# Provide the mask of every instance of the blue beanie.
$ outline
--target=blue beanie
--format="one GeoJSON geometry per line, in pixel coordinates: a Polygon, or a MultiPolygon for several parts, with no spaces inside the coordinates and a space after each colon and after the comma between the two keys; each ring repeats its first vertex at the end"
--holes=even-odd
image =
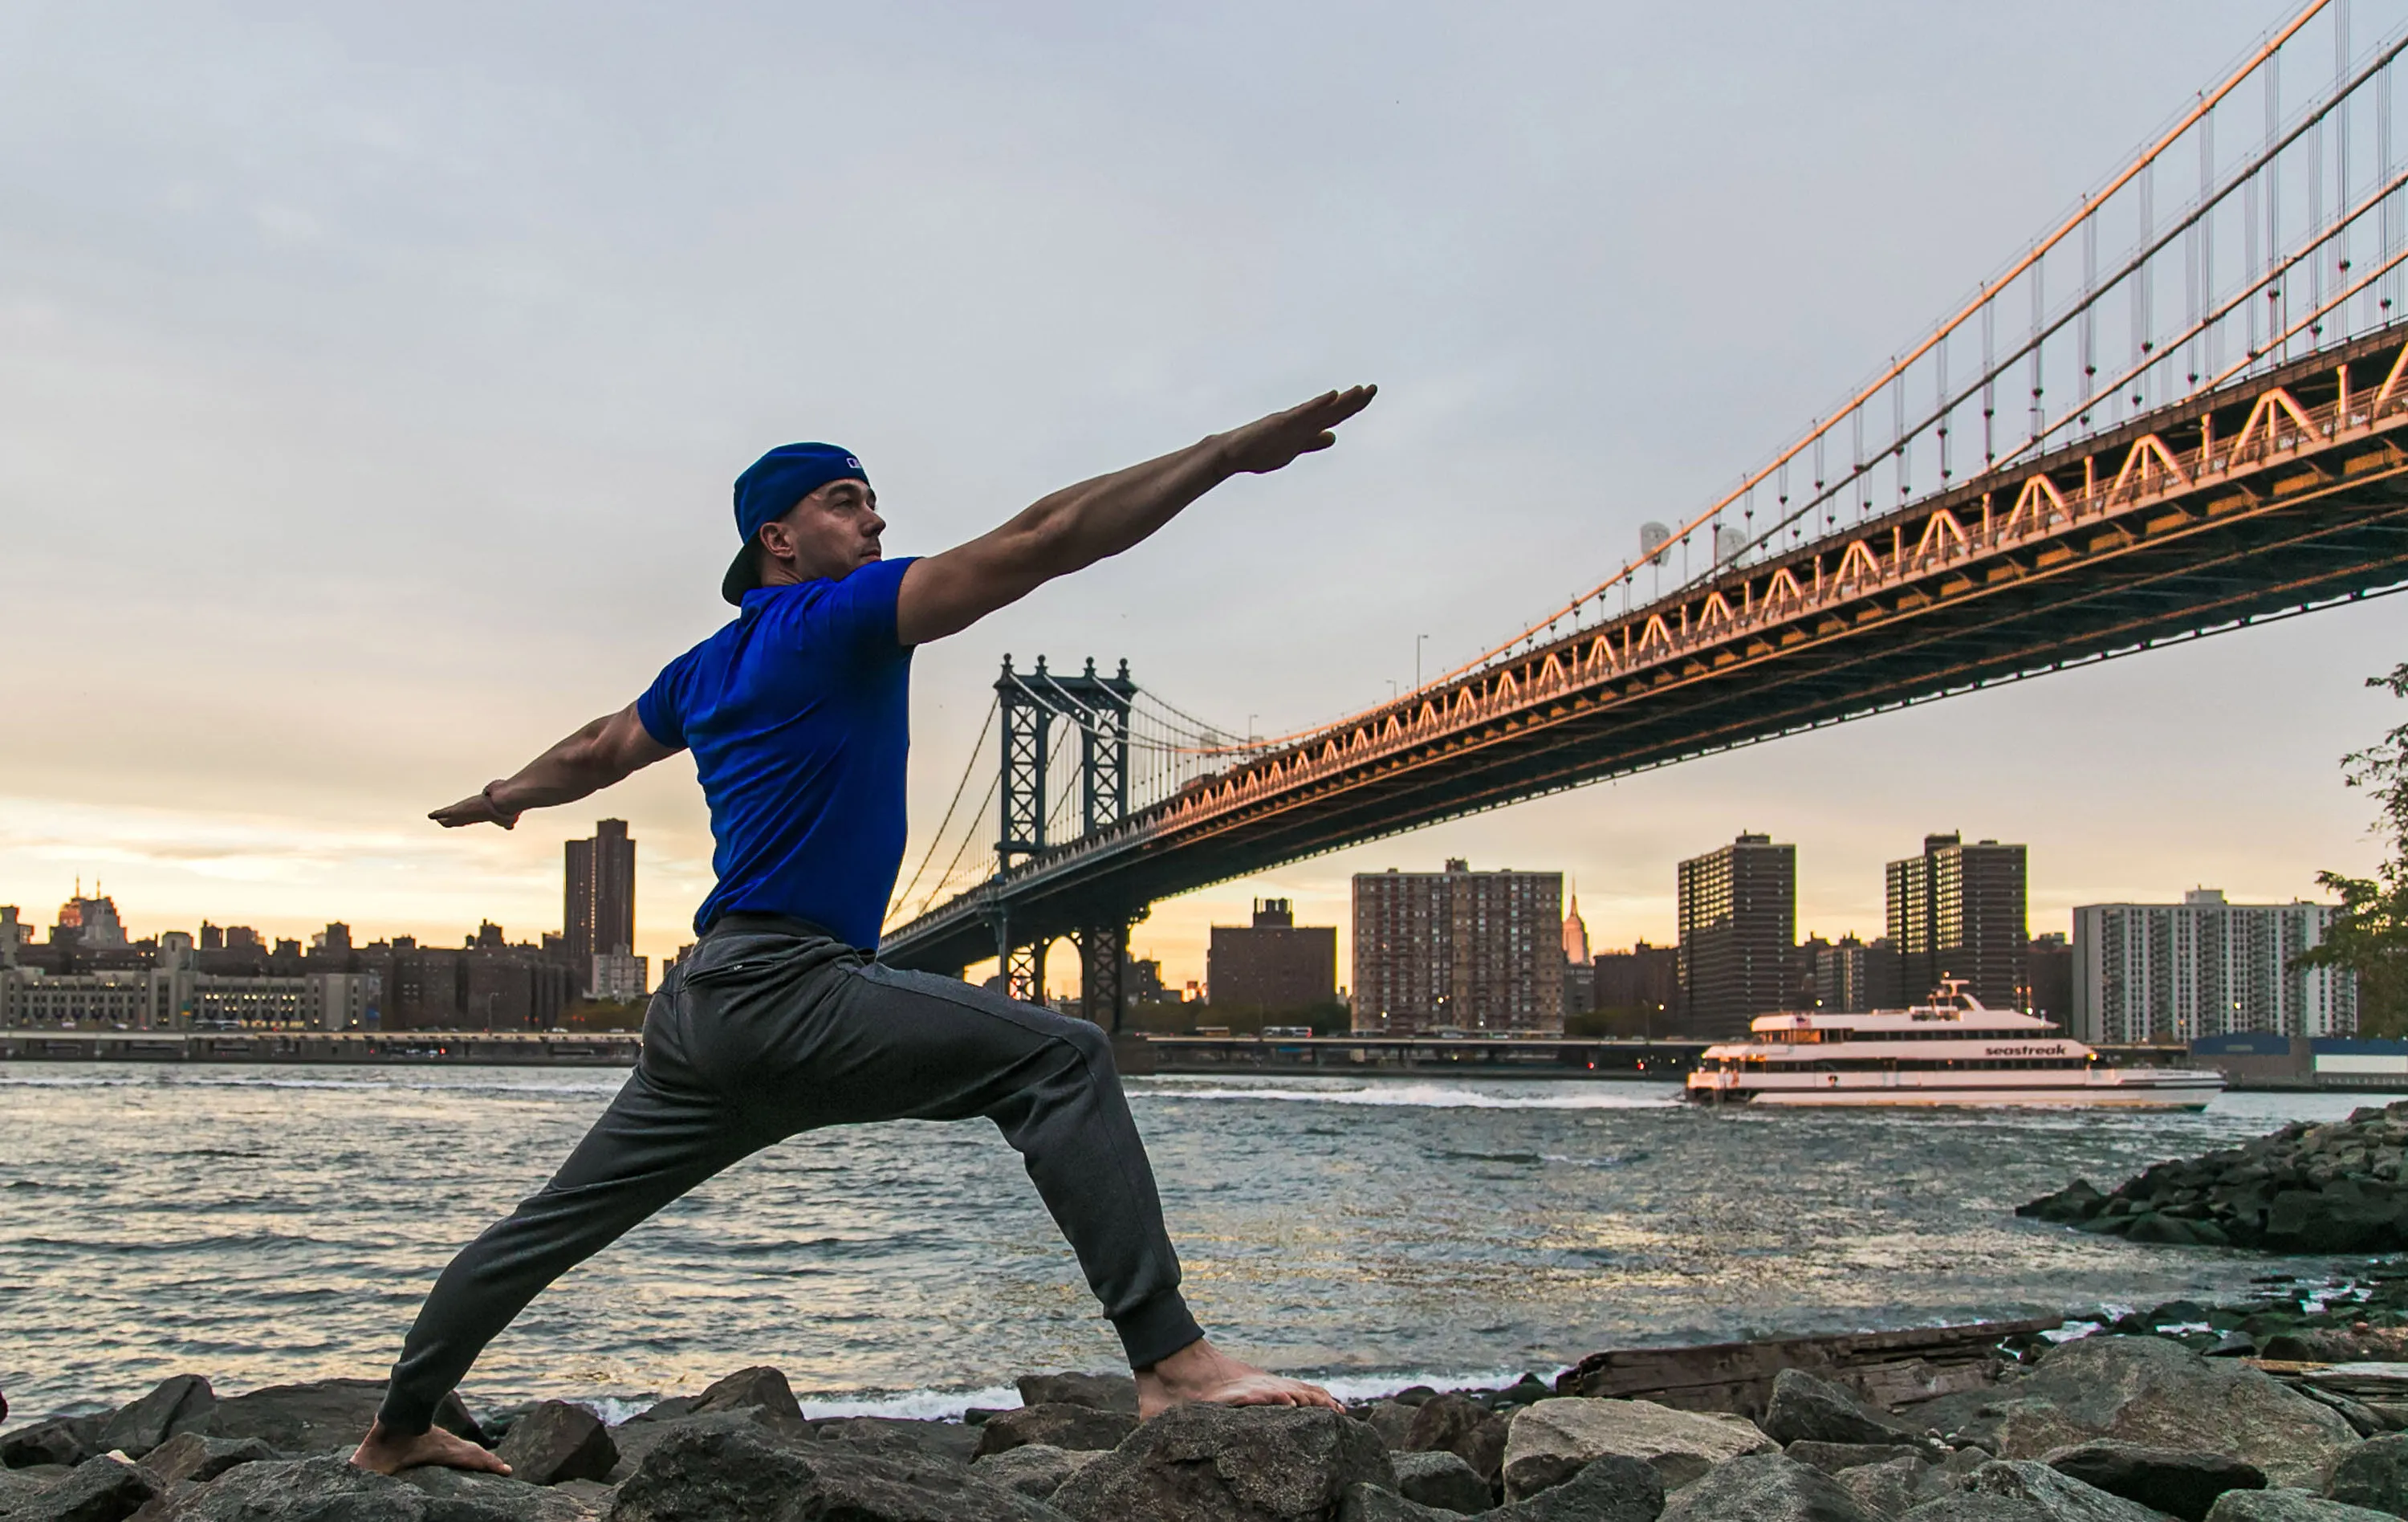
{"type": "Polygon", "coordinates": [[[780,446],[764,454],[738,478],[734,486],[734,515],[743,542],[722,584],[723,598],[740,607],[743,593],[761,584],[755,549],[760,526],[785,516],[803,497],[836,480],[868,481],[858,459],[843,448],[824,443],[806,442],[780,446]]]}

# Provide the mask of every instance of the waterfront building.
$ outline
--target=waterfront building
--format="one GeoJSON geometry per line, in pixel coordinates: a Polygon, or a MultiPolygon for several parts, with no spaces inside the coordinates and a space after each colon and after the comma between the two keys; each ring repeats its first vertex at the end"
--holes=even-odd
{"type": "Polygon", "coordinates": [[[1843,935],[1837,942],[1816,942],[1812,966],[1812,987],[1814,1003],[1823,1012],[1844,1013],[1869,1012],[1878,1007],[1872,1000],[1871,960],[1870,950],[1856,934],[1843,935]]]}
{"type": "Polygon", "coordinates": [[[1254,899],[1249,926],[1211,926],[1205,975],[1211,1004],[1216,1011],[1291,1012],[1336,1002],[1336,926],[1297,926],[1289,898],[1254,899]]]}
{"type": "Polygon", "coordinates": [[[649,958],[623,950],[595,954],[592,959],[589,985],[590,997],[597,1000],[631,1002],[649,997],[649,958]]]}
{"type": "Polygon", "coordinates": [[[2188,892],[2181,904],[2096,904],[2075,909],[2072,946],[2072,1036],[2089,1042],[2186,1041],[2251,1031],[2310,1039],[2353,1036],[2358,1027],[2355,976],[2343,969],[2293,967],[2299,955],[2322,942],[2339,911],[2333,906],[2305,902],[2256,905],[2229,903],[2220,890],[2202,888],[2188,892]]]}
{"type": "Polygon", "coordinates": [[[2028,945],[2026,956],[2026,981],[2030,996],[2030,1012],[2070,1028],[2073,1018],[2074,955],[2069,936],[2062,932],[2049,932],[2034,937],[2028,945]]]}
{"type": "Polygon", "coordinates": [[[148,969],[52,974],[29,967],[0,968],[0,1026],[20,1028],[170,1029],[224,1027],[347,1029],[366,1025],[377,997],[376,977],[362,973],[318,973],[302,976],[217,976],[175,964],[148,969]]]}
{"type": "MultiPolygon", "coordinates": [[[[635,919],[635,877],[636,845],[624,820],[598,820],[595,838],[566,842],[565,935],[568,963],[591,979],[601,956],[632,953],[635,919]]],[[[594,998],[604,998],[597,984],[588,982],[585,991],[594,998]]]]}
{"type": "Polygon", "coordinates": [[[51,940],[70,941],[80,946],[95,948],[123,948],[127,943],[121,919],[111,897],[97,895],[88,897],[82,895],[78,882],[76,894],[60,907],[51,940]]]}
{"type": "MultiPolygon", "coordinates": [[[[1456,857],[1436,873],[1363,873],[1353,877],[1354,948],[1352,1027],[1357,1032],[1473,1031],[1560,1034],[1563,1028],[1562,875],[1555,872],[1475,871],[1456,857]]],[[[1217,1006],[1221,991],[1216,981],[1211,992],[1217,1006]]]]}
{"type": "Polygon", "coordinates": [[[2021,1008],[2028,1002],[2023,959],[2027,938],[2027,847],[1990,840],[1966,844],[1956,833],[1926,835],[1922,854],[1888,863],[1885,877],[1887,931],[1898,955],[1902,1003],[1922,1001],[1947,977],[1960,978],[1985,1005],[1998,1009],[2021,1008]]]}
{"type": "Polygon", "coordinates": [[[1641,939],[1629,950],[1595,951],[1590,967],[1591,995],[1588,1010],[1638,1014],[1643,1034],[1669,1034],[1681,999],[1677,947],[1653,945],[1641,939]]]}
{"type": "Polygon", "coordinates": [[[0,967],[13,963],[18,947],[30,940],[30,927],[22,923],[19,906],[0,906],[0,967]]]}
{"type": "Polygon", "coordinates": [[[322,931],[312,935],[308,955],[310,960],[348,958],[353,952],[349,926],[339,922],[328,923],[322,931]]]}
{"type": "Polygon", "coordinates": [[[1677,902],[1681,1032],[1696,1039],[1721,1039],[1743,1034],[1754,1016],[1782,1010],[1787,1001],[1796,938],[1796,855],[1793,844],[1772,842],[1768,835],[1742,833],[1728,845],[1678,864],[1677,902]]]}

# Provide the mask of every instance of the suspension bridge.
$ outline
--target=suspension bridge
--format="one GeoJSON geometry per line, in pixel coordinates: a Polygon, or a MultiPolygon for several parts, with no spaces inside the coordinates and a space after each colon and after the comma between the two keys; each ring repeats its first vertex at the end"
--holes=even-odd
{"type": "Polygon", "coordinates": [[[1118,1026],[1129,929],[1158,898],[1452,818],[1850,719],[2386,594],[2408,586],[2408,326],[2399,307],[2408,183],[2394,149],[2393,77],[2408,29],[2358,47],[2344,0],[2313,0],[2188,104],[2132,159],[1833,410],[1678,526],[1649,525],[1639,554],[1589,592],[1458,669],[1329,724],[1268,739],[1228,733],[1140,688],[1125,661],[1110,675],[1002,668],[988,722],[930,847],[891,905],[882,960],[949,973],[996,957],[1015,997],[1041,998],[1047,947],[1067,937],[1078,946],[1088,1017],[1118,1026]]]}

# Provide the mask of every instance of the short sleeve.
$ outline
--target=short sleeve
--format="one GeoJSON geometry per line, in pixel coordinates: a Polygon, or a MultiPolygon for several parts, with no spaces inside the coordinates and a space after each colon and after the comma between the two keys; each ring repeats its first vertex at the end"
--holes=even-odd
{"type": "Polygon", "coordinates": [[[900,584],[912,558],[873,562],[833,583],[812,612],[822,627],[815,633],[831,646],[859,657],[899,652],[897,611],[900,584]]]}
{"type": "Polygon", "coordinates": [[[655,741],[675,751],[686,747],[683,720],[683,696],[695,653],[689,651],[663,669],[650,688],[637,701],[637,712],[642,725],[655,741]]]}

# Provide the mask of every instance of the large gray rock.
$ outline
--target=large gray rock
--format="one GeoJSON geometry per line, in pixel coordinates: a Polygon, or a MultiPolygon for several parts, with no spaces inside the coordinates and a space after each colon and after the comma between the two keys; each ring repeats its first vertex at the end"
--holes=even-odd
{"type": "Polygon", "coordinates": [[[2071,1342],[2051,1351],[2028,1374],[1995,1388],[1928,1401],[1919,1413],[1944,1428],[1959,1419],[1956,1435],[2007,1459],[2038,1458],[2051,1451],[2102,1438],[2171,1449],[2211,1449],[2256,1465],[2276,1485],[2320,1487],[2332,1463],[2358,1439],[2344,1417],[2236,1360],[2204,1358],[2169,1339],[2100,1335],[2071,1342]]]}
{"type": "Polygon", "coordinates": [[[1758,1424],[1768,1435],[1783,1444],[1799,1442],[1865,1444],[1913,1442],[1920,1432],[1870,1407],[1851,1391],[1797,1369],[1784,1369],[1776,1375],[1764,1417],[1758,1424]]]}
{"type": "MultiPolygon", "coordinates": [[[[688,1430],[750,1427],[786,1443],[808,1441],[805,1424],[758,1407],[743,1407],[708,1414],[655,1416],[650,1411],[610,1429],[620,1460],[606,1479],[617,1483],[633,1475],[656,1446],[688,1430]]],[[[691,1403],[686,1398],[679,1398],[682,1403],[676,1409],[683,1413],[691,1403]]]]}
{"type": "Polygon", "coordinates": [[[180,1374],[168,1378],[145,1396],[113,1414],[103,1427],[95,1446],[101,1451],[118,1450],[138,1460],[178,1433],[203,1429],[217,1401],[208,1381],[196,1374],[180,1374]]]}
{"type": "Polygon", "coordinates": [[[989,1482],[968,1467],[937,1459],[889,1457],[857,1451],[851,1444],[781,1437],[732,1413],[681,1423],[648,1454],[635,1474],[618,1487],[608,1522],[805,1522],[809,1519],[840,1518],[847,1522],[1061,1522],[1061,1514],[1039,1500],[989,1482]]]}
{"type": "Polygon", "coordinates": [[[973,1456],[982,1457],[1032,1443],[1072,1451],[1110,1451],[1137,1429],[1138,1418],[1130,1414],[1076,1403],[1054,1402],[1028,1406],[994,1414],[979,1429],[973,1456]]]}
{"type": "Polygon", "coordinates": [[[1016,1384],[1025,1405],[1078,1404],[1136,1416],[1139,1409],[1135,1378],[1123,1374],[1103,1374],[1065,1371],[1020,1376],[1016,1384]]]}
{"type": "Polygon", "coordinates": [[[2264,1489],[2267,1478],[2255,1465],[2214,1452],[2157,1448],[2112,1441],[2100,1441],[2052,1451],[2042,1460],[2058,1472],[2089,1486],[2190,1522],[2201,1522],[2217,1498],[2229,1489],[2264,1489]]]}
{"type": "Polygon", "coordinates": [[[2408,1516],[2408,1435],[2392,1434],[2372,1438],[2344,1452],[2333,1467],[2324,1492],[2326,1499],[2399,1516],[2408,1516]]]}
{"type": "Polygon", "coordinates": [[[2024,1503],[2034,1522],[2159,1522],[2156,1513],[2141,1504],[2090,1486],[2041,1462],[2030,1460],[2001,1460],[1985,1464],[1963,1479],[1964,1489],[1971,1495],[1994,1497],[2024,1503]]]}
{"type": "MultiPolygon", "coordinates": [[[[221,1438],[254,1438],[288,1456],[350,1454],[368,1429],[384,1395],[385,1381],[367,1379],[331,1379],[270,1386],[217,1400],[201,1429],[221,1438]]],[[[433,1418],[437,1426],[480,1443],[483,1435],[455,1394],[445,1396],[433,1418]]]]}
{"type": "Polygon", "coordinates": [[[1386,1449],[1370,1428],[1334,1411],[1309,1407],[1226,1407],[1193,1403],[1178,1407],[1146,1423],[1116,1449],[1081,1471],[1054,1494],[1053,1505],[1085,1522],[1328,1522],[1350,1486],[1365,1482],[1392,1490],[1396,1478],[1386,1449]]]}
{"type": "Polygon", "coordinates": [[[1448,1393],[1432,1397],[1418,1407],[1404,1443],[1407,1451],[1449,1451],[1462,1457],[1483,1477],[1494,1482],[1499,1474],[1510,1430],[1510,1417],[1491,1412],[1488,1407],[1461,1394],[1448,1393]]]}
{"type": "Polygon", "coordinates": [[[985,1481],[1039,1500],[1048,1499],[1073,1475],[1101,1456],[1095,1452],[1075,1452],[1031,1443],[975,1461],[974,1472],[985,1481]]]}
{"type": "Polygon", "coordinates": [[[1360,1481],[1347,1488],[1335,1514],[1335,1522],[1453,1522],[1460,1515],[1411,1500],[1386,1488],[1360,1481]]]}
{"type": "Polygon", "coordinates": [[[549,1486],[570,1479],[603,1481],[617,1464],[619,1454],[608,1427],[587,1408],[563,1401],[545,1400],[517,1417],[495,1451],[515,1478],[531,1485],[549,1486]]]}
{"type": "Polygon", "coordinates": [[[74,1466],[99,1450],[94,1445],[107,1418],[103,1415],[55,1417],[22,1427],[0,1436],[0,1464],[14,1470],[51,1464],[74,1466]]]}
{"type": "Polygon", "coordinates": [[[1539,1401],[1515,1414],[1511,1420],[1501,1473],[1508,1500],[1523,1500],[1567,1480],[1596,1459],[1611,1454],[1639,1459],[1655,1467],[1668,1487],[1685,1486],[1719,1464],[1741,1456],[1771,1452],[1776,1444],[1746,1419],[1682,1411],[1643,1400],[1556,1398],[1539,1401]]]}
{"type": "Polygon", "coordinates": [[[724,1377],[704,1389],[683,1414],[701,1414],[747,1409],[757,1409],[798,1422],[803,1419],[800,1407],[782,1371],[767,1366],[752,1366],[724,1377]]]}
{"type": "Polygon", "coordinates": [[[1954,1490],[1953,1479],[1937,1467],[1909,1453],[1885,1460],[1827,1472],[1871,1515],[1878,1518],[1895,1518],[1921,1503],[1954,1490]]]}
{"type": "Polygon", "coordinates": [[[1648,1463],[1620,1456],[1606,1456],[1592,1462],[1570,1479],[1538,1495],[1481,1515],[1484,1522],[1651,1522],[1666,1510],[1665,1488],[1659,1473],[1648,1463]]]}
{"type": "Polygon", "coordinates": [[[2389,1514],[2323,1499],[2309,1491],[2294,1488],[2271,1488],[2263,1490],[2233,1490],[2220,1497],[2208,1515],[2208,1522],[2384,1522],[2389,1514]]]}
{"type": "Polygon", "coordinates": [[[226,1439],[188,1431],[171,1438],[150,1451],[140,1461],[164,1488],[184,1481],[208,1483],[238,1464],[277,1460],[280,1456],[257,1439],[226,1439]]]}
{"type": "Polygon", "coordinates": [[[329,1456],[302,1460],[256,1462],[236,1467],[210,1485],[179,1492],[160,1515],[160,1522],[429,1522],[430,1498],[399,1480],[361,1471],[340,1457],[329,1456]]]}
{"type": "Polygon", "coordinates": [[[1462,1457],[1445,1450],[1391,1454],[1398,1495],[1418,1504],[1457,1514],[1486,1512],[1495,1503],[1490,1486],[1462,1457]]]}
{"type": "Polygon", "coordinates": [[[1420,1405],[1388,1398],[1354,1411],[1351,1414],[1373,1428],[1392,1452],[1407,1450],[1413,1425],[1418,1416],[1420,1405]]]}
{"type": "Polygon", "coordinates": [[[594,1522],[595,1510],[563,1491],[493,1473],[423,1467],[403,1472],[397,1479],[429,1498],[424,1514],[425,1522],[594,1522]]]}
{"type": "Polygon", "coordinates": [[[853,1450],[885,1457],[932,1458],[961,1464],[969,1464],[976,1452],[982,1430],[953,1422],[867,1415],[812,1419],[803,1425],[804,1435],[819,1442],[844,1443],[853,1450]]]}
{"type": "Polygon", "coordinates": [[[136,1464],[106,1454],[84,1460],[71,1474],[14,1507],[7,1515],[10,1522],[122,1522],[159,1493],[159,1485],[136,1464]]]}
{"type": "Polygon", "coordinates": [[[65,1476],[0,1468],[0,1517],[7,1517],[13,1507],[23,1504],[65,1476]]]}
{"type": "Polygon", "coordinates": [[[1769,1452],[1734,1457],[1671,1496],[1661,1515],[1665,1522],[1873,1522],[1846,1489],[1829,1476],[1778,1453],[1769,1452]]]}
{"type": "Polygon", "coordinates": [[[1784,1445],[1786,1456],[1832,1474],[1853,1468],[1879,1464],[1903,1457],[1937,1463],[1942,1452],[1920,1443],[1842,1443],[1799,1441],[1784,1445]]]}

